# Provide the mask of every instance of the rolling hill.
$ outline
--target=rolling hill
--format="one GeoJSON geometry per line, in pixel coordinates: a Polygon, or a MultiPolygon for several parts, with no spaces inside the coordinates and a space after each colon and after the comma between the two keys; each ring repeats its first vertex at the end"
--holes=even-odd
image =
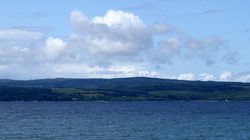
{"type": "Polygon", "coordinates": [[[197,81],[187,81],[140,77],[133,77],[131,78],[100,79],[69,79],[65,78],[49,79],[27,80],[12,80],[4,79],[0,80],[0,101],[92,101],[96,100],[115,101],[129,101],[133,100],[154,101],[226,101],[250,101],[250,83],[230,82],[197,81]]]}

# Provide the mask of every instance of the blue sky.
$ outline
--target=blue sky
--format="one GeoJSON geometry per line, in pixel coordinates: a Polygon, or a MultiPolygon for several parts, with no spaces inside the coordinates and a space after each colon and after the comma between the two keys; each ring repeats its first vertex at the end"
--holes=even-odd
{"type": "Polygon", "coordinates": [[[246,82],[250,82],[250,57],[249,53],[250,33],[250,26],[249,9],[250,1],[246,0],[235,1],[231,0],[191,0],[187,1],[179,0],[142,0],[134,1],[130,0],[122,1],[108,0],[102,1],[92,0],[52,1],[46,0],[42,1],[26,0],[9,0],[1,3],[0,8],[0,78],[21,79],[52,78],[61,77],[84,78],[108,78],[138,76],[193,80],[239,81],[246,82]]]}

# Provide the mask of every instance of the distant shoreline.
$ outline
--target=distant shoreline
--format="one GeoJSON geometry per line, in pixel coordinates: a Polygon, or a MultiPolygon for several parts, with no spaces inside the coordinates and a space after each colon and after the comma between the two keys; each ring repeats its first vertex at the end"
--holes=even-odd
{"type": "Polygon", "coordinates": [[[64,79],[66,78],[54,79],[26,80],[25,81],[13,80],[0,80],[0,101],[76,101],[160,101],[183,102],[230,102],[235,101],[239,102],[244,101],[250,101],[250,83],[224,82],[198,81],[191,81],[175,80],[151,78],[139,77],[134,77],[132,78],[101,79],[64,79]]]}

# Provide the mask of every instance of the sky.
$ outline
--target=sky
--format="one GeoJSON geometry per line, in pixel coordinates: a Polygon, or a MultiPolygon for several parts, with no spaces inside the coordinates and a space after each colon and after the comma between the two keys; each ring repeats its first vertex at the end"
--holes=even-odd
{"type": "Polygon", "coordinates": [[[220,81],[229,81],[250,82],[250,45],[250,25],[249,10],[250,0],[190,0],[186,1],[180,0],[128,0],[124,1],[108,0],[101,1],[95,0],[45,0],[41,1],[27,0],[9,0],[0,2],[0,79],[31,79],[54,78],[115,78],[139,76],[185,80],[220,81]]]}

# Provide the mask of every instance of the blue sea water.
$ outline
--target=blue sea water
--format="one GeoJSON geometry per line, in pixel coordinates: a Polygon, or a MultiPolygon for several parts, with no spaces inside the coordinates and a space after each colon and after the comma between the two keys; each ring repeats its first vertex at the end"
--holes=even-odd
{"type": "Polygon", "coordinates": [[[140,139],[144,140],[189,139],[223,139],[227,140],[250,139],[250,102],[148,102],[137,101],[139,102],[0,102],[0,140],[83,140],[88,139],[93,140],[98,139],[125,140],[129,139],[136,140],[140,139]]]}

